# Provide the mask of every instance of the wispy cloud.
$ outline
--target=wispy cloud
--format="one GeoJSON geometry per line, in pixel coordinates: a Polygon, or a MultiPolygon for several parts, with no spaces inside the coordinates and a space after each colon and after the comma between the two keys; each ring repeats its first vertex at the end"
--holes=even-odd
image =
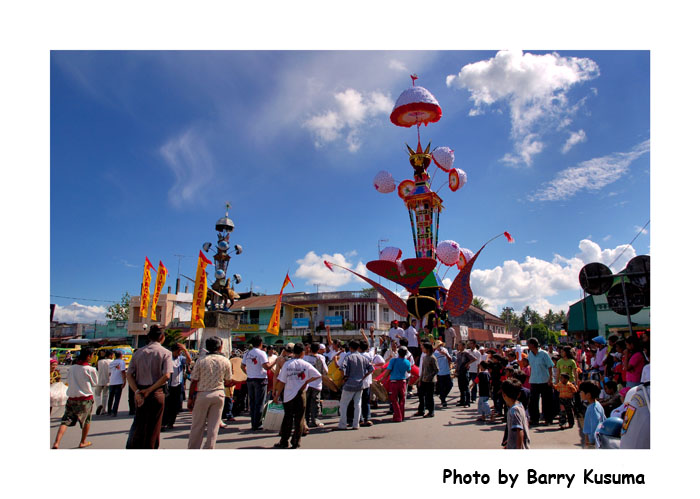
{"type": "Polygon", "coordinates": [[[634,232],[637,233],[641,232],[642,235],[647,235],[649,231],[641,226],[634,225],[634,232]]]}
{"type": "Polygon", "coordinates": [[[567,98],[567,92],[574,85],[595,78],[599,75],[599,68],[593,60],[585,58],[563,57],[556,53],[537,55],[520,51],[499,51],[494,58],[465,65],[457,75],[449,75],[446,79],[446,85],[468,90],[475,107],[469,112],[470,116],[481,114],[485,108],[501,101],[509,105],[511,120],[511,137],[514,142],[515,153],[508,153],[501,159],[510,166],[531,165],[534,157],[544,149],[542,135],[546,130],[567,127],[571,122],[569,116],[575,113],[584,101],[571,105],[567,98]]]}
{"type": "Polygon", "coordinates": [[[123,259],[121,259],[120,262],[122,265],[128,268],[137,268],[140,266],[132,264],[123,259]]]}
{"type": "Polygon", "coordinates": [[[334,94],[335,102],[334,108],[313,116],[304,122],[303,126],[308,129],[315,135],[315,147],[322,147],[326,144],[342,138],[346,141],[348,150],[353,153],[360,149],[362,142],[359,133],[360,127],[366,125],[370,119],[380,114],[388,114],[393,107],[393,103],[389,95],[378,92],[364,94],[352,88],[334,94]]]}
{"type": "Polygon", "coordinates": [[[527,197],[531,201],[552,201],[568,199],[582,190],[597,191],[614,182],[627,173],[630,163],[650,151],[650,143],[648,139],[634,147],[631,151],[622,153],[615,153],[605,156],[588,160],[559,172],[554,179],[546,183],[537,192],[527,197]]]}
{"type": "Polygon", "coordinates": [[[607,242],[607,241],[611,239],[612,236],[611,235],[607,235],[603,237],[602,240],[607,242]]]}
{"type": "Polygon", "coordinates": [[[586,134],[584,130],[580,129],[579,131],[575,132],[571,132],[569,137],[562,148],[562,153],[566,154],[573,146],[577,144],[586,140],[586,134]]]}
{"type": "Polygon", "coordinates": [[[211,184],[215,171],[214,163],[206,143],[194,129],[190,129],[180,135],[171,139],[161,146],[160,153],[174,177],[174,182],[168,193],[169,202],[174,206],[180,206],[183,202],[188,203],[196,201],[203,190],[211,184]]]}
{"type": "Polygon", "coordinates": [[[401,61],[395,59],[391,59],[389,62],[389,68],[396,71],[403,72],[408,72],[408,70],[405,64],[401,61]]]}

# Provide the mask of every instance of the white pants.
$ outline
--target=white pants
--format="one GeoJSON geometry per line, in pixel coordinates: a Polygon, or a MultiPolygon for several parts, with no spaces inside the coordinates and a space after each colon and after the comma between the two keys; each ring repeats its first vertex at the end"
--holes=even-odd
{"type": "Polygon", "coordinates": [[[340,402],[340,419],[338,425],[339,430],[347,428],[347,408],[351,401],[354,405],[353,428],[359,428],[359,422],[361,414],[361,404],[362,390],[355,391],[343,390],[342,391],[340,402]]]}
{"type": "Polygon", "coordinates": [[[192,414],[192,424],[188,444],[188,449],[200,449],[202,442],[206,425],[207,437],[204,448],[209,449],[215,448],[217,438],[220,426],[220,422],[225,398],[223,389],[212,391],[198,392],[192,414]]]}
{"type": "Polygon", "coordinates": [[[95,400],[95,408],[102,406],[105,411],[107,410],[109,390],[109,385],[96,385],[95,388],[94,398],[95,400]]]}

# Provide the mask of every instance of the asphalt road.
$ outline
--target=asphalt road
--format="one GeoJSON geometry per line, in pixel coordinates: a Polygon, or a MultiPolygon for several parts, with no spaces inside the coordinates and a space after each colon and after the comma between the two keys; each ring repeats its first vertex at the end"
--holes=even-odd
{"type": "MultiPolygon", "coordinates": [[[[477,416],[476,403],[470,408],[456,407],[459,394],[456,385],[448,397],[448,407],[442,410],[436,402],[435,418],[411,417],[416,411],[418,402],[416,397],[408,398],[406,406],[407,420],[395,424],[388,412],[388,403],[380,404],[378,409],[373,410],[373,427],[362,427],[358,430],[336,430],[338,416],[322,418],[325,427],[311,429],[310,433],[301,440],[301,448],[309,449],[499,449],[505,423],[480,423],[475,421],[477,416]]],[[[124,449],[133,417],[128,415],[127,392],[125,388],[120,404],[119,416],[115,417],[93,415],[89,439],[94,445],[87,449],[124,449]]],[[[225,428],[220,430],[217,442],[218,449],[270,448],[280,439],[275,432],[267,431],[251,432],[248,414],[244,412],[225,428]]],[[[567,449],[582,448],[581,420],[572,429],[560,430],[557,424],[531,429],[531,449],[567,449]]],[[[160,449],[183,449],[187,447],[191,418],[190,412],[184,411],[178,417],[174,429],[161,434],[160,449]]],[[[61,444],[62,449],[77,448],[80,438],[80,430],[77,426],[68,428],[61,444]]],[[[53,409],[51,417],[51,446],[64,411],[62,407],[53,409]]]]}

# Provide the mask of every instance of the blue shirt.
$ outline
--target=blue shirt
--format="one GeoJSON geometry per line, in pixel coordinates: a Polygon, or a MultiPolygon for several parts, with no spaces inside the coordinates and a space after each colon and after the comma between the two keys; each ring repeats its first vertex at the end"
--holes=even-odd
{"type": "Polygon", "coordinates": [[[530,351],[527,356],[531,370],[529,382],[532,384],[537,384],[548,383],[550,377],[549,372],[549,368],[554,367],[554,364],[547,352],[540,350],[539,349],[536,355],[530,351]]]}
{"type": "Polygon", "coordinates": [[[589,405],[585,413],[583,429],[583,433],[587,435],[590,442],[594,442],[595,431],[599,423],[603,422],[606,419],[603,407],[597,400],[594,403],[589,405]]]}
{"type": "Polygon", "coordinates": [[[342,362],[341,368],[345,374],[347,378],[343,386],[343,390],[348,391],[358,391],[362,390],[362,380],[365,375],[371,373],[374,369],[370,362],[365,356],[358,352],[352,352],[346,356],[342,362]]]}
{"type": "Polygon", "coordinates": [[[449,375],[450,373],[449,361],[447,357],[438,350],[435,350],[434,355],[437,361],[438,365],[438,375],[440,376],[445,375],[449,375]]]}
{"type": "Polygon", "coordinates": [[[170,386],[177,386],[182,384],[184,380],[184,371],[186,367],[187,363],[186,359],[183,354],[177,357],[178,358],[173,359],[173,370],[170,382],[170,386]]]}
{"type": "Polygon", "coordinates": [[[405,380],[407,371],[411,370],[410,369],[410,363],[407,359],[403,358],[392,358],[389,363],[388,369],[391,373],[390,378],[391,381],[400,381],[405,380]]]}

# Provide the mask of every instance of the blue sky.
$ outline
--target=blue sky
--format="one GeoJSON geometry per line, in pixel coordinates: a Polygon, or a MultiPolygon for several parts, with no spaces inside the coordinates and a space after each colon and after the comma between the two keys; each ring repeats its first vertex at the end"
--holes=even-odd
{"type": "MultiPolygon", "coordinates": [[[[138,294],[144,256],[167,265],[174,289],[179,254],[183,255],[180,272],[193,277],[200,244],[216,240],[213,226],[229,200],[235,227],[231,242],[243,245],[244,254],[232,257],[229,269],[244,278],[237,290],[277,293],[287,270],[298,290],[357,289],[366,286],[344,273],[330,274],[321,263],[325,257],[363,272],[365,263],[377,257],[377,243],[400,247],[406,257],[413,256],[410,227],[405,207],[397,195],[376,192],[371,183],[378,170],[388,170],[398,182],[412,175],[403,144],[416,145],[416,131],[391,125],[388,116],[398,95],[411,84],[410,73],[438,99],[444,113],[441,121],[421,129],[422,142],[455,149],[455,166],[466,171],[469,182],[460,191],[440,190],[446,208],[440,219],[440,239],[450,239],[475,251],[493,235],[508,230],[516,239],[515,245],[500,239],[490,244],[474,266],[472,285],[497,314],[503,306],[563,309],[580,296],[577,279],[580,266],[591,261],[613,262],[649,219],[649,53],[608,51],[282,52],[51,52],[51,295],[64,319],[98,320],[108,303],[89,300],[117,300],[124,291],[138,294]]],[[[635,254],[649,254],[649,226],[613,266],[617,271],[635,254]]],[[[434,185],[443,184],[447,175],[439,171],[434,185]]],[[[458,271],[448,270],[447,283],[458,271]]]]}

